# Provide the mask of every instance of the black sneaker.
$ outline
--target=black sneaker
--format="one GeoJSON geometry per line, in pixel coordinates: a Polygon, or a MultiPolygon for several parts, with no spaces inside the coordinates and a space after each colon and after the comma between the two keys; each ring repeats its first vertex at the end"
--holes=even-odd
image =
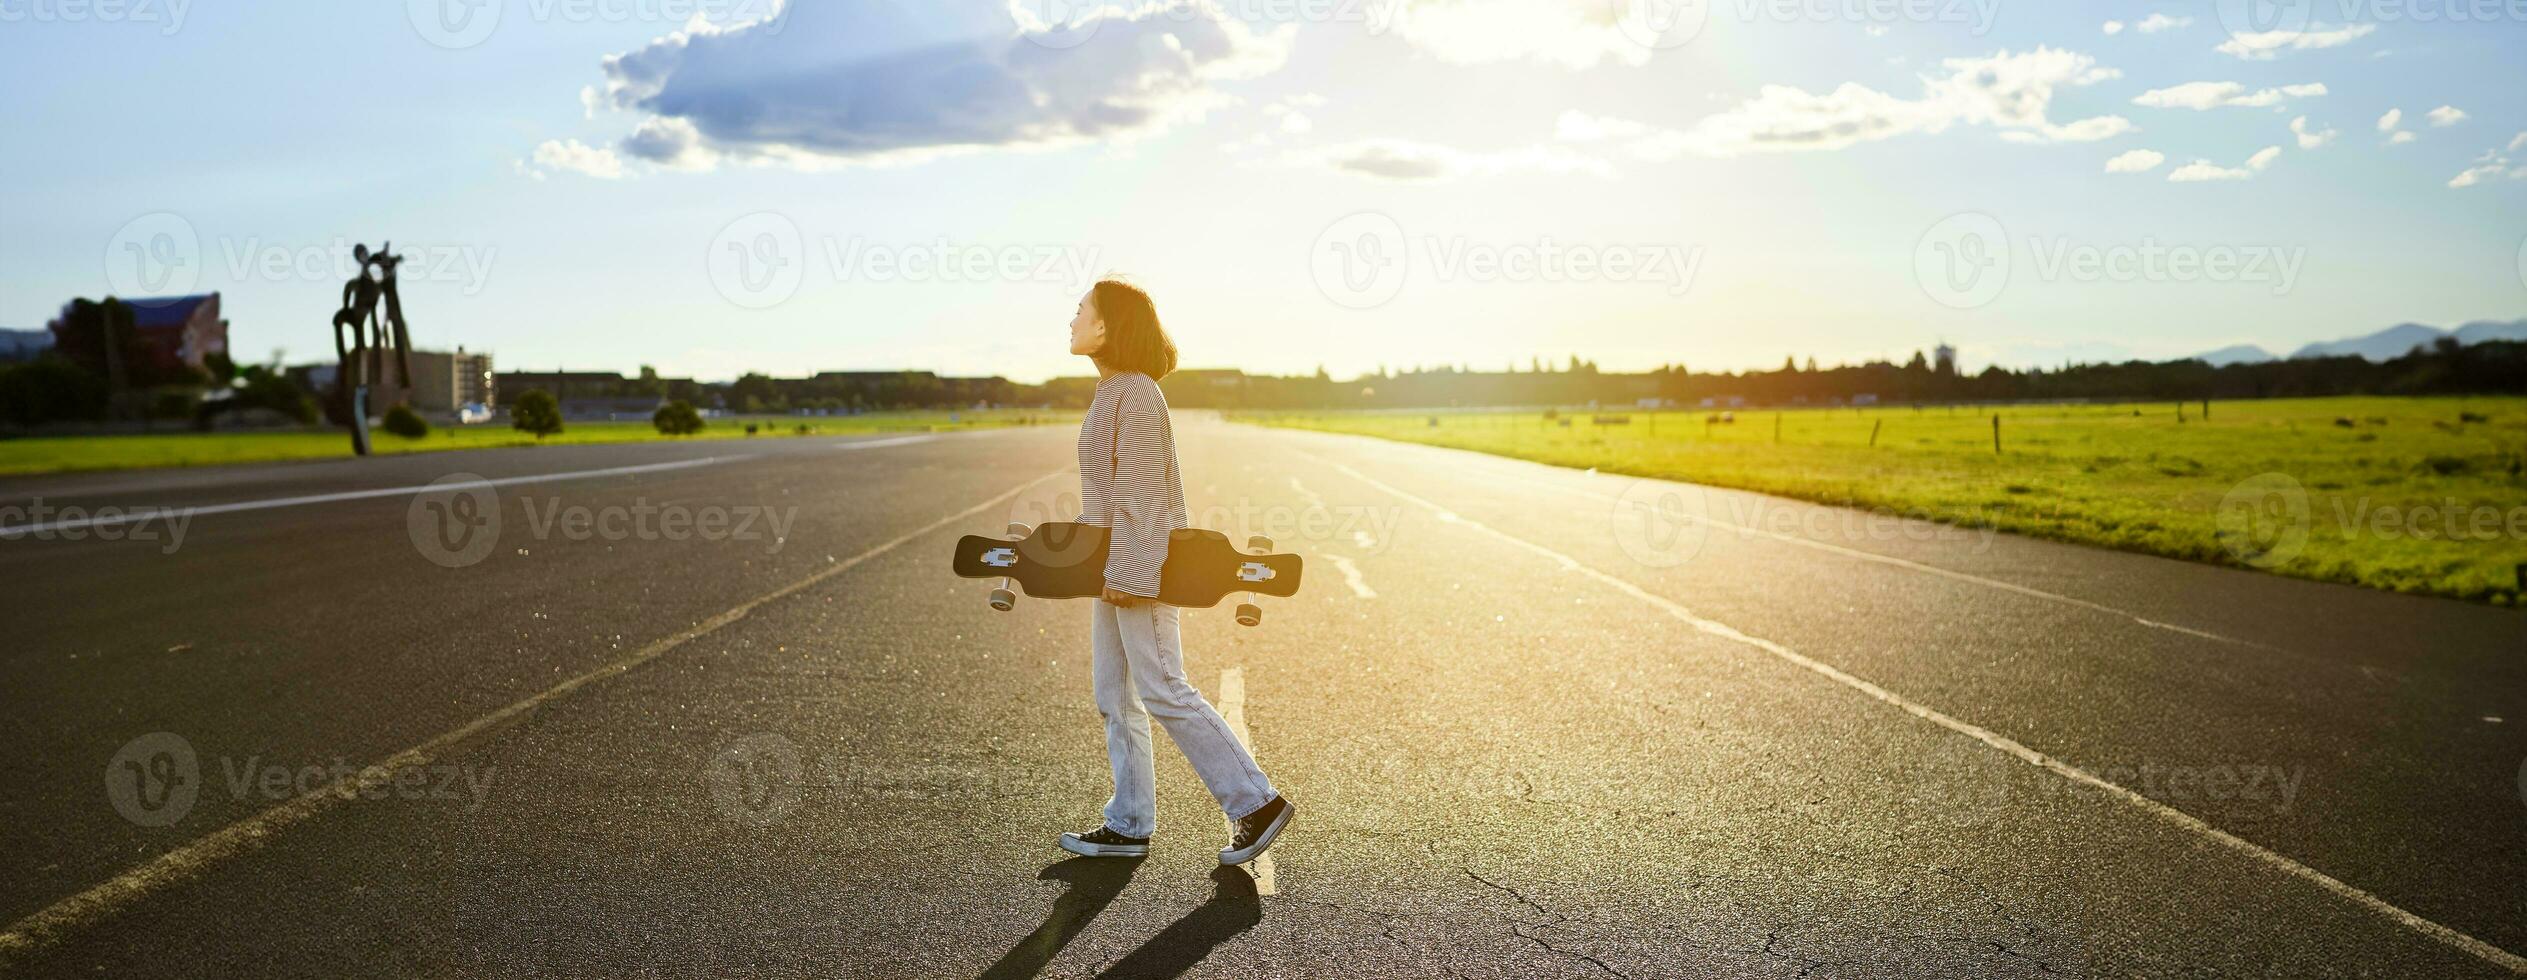
{"type": "Polygon", "coordinates": [[[1148,853],[1148,839],[1125,836],[1107,827],[1102,826],[1086,834],[1063,833],[1058,842],[1060,847],[1075,854],[1090,857],[1145,857],[1148,853]]]}
{"type": "Polygon", "coordinates": [[[1260,856],[1273,842],[1294,814],[1295,808],[1282,797],[1278,796],[1234,824],[1231,846],[1219,852],[1222,865],[1245,864],[1260,856]]]}

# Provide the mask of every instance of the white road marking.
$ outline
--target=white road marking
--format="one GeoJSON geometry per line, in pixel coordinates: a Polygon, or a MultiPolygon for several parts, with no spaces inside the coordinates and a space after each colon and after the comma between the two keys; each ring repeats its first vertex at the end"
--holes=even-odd
{"type": "Polygon", "coordinates": [[[1551,549],[1451,513],[1436,504],[1329,460],[1299,451],[1308,458],[1453,522],[1532,552],[1662,610],[1700,632],[1756,649],[2073,782],[2098,789],[2168,823],[2198,834],[2275,869],[2297,877],[2423,935],[2510,971],[2527,974],[2527,959],[2406,910],[2365,891],[2269,849],[2229,833],[2195,817],[1984,728],[1956,718],[1771,641],[1745,634],[1723,623],[1702,618],[1680,604],[1551,549]]]}
{"type": "Polygon", "coordinates": [[[838,443],[832,448],[839,450],[857,450],[919,443],[932,441],[938,437],[930,435],[918,435],[875,439],[850,441],[838,443]]]}
{"type": "Polygon", "coordinates": [[[1305,499],[1311,506],[1322,509],[1326,503],[1321,496],[1307,489],[1296,477],[1292,477],[1289,481],[1291,488],[1305,499]]]}
{"type": "Polygon", "coordinates": [[[1366,583],[1360,571],[1350,558],[1339,554],[1322,553],[1344,576],[1346,583],[1360,599],[1374,599],[1377,595],[1366,583]]]}
{"type": "MultiPolygon", "coordinates": [[[[1800,536],[1775,532],[1708,517],[1685,514],[1676,517],[1736,532],[1744,536],[1760,537],[1865,561],[1942,577],[2120,617],[2142,626],[2230,644],[2287,653],[2270,645],[2150,619],[2112,606],[1999,580],[1859,549],[1835,545],[1800,536]]],[[[1584,496],[1611,503],[1620,502],[1616,496],[1528,477],[1503,475],[1463,461],[1449,460],[1449,465],[1485,472],[1488,477],[1584,496]]],[[[1620,477],[1589,470],[1590,475],[1619,479],[1656,479],[1644,477],[1620,477]]],[[[1527,462],[1509,457],[1489,457],[1507,462],[1527,462]]],[[[1793,501],[1804,506],[1827,507],[1831,505],[1793,501]]],[[[1698,484],[1678,483],[1702,489],[1698,484]]],[[[1756,491],[1732,491],[1752,494],[1756,491]]]]}
{"type": "Polygon", "coordinates": [[[114,514],[36,524],[0,527],[0,538],[130,523],[168,514],[182,514],[188,517],[291,507],[416,494],[426,491],[443,492],[677,470],[752,458],[747,455],[731,455],[661,463],[449,483],[350,491],[188,507],[154,507],[144,511],[127,510],[114,514]]]}
{"type": "MultiPolygon", "coordinates": [[[[47,523],[0,527],[0,540],[20,536],[143,522],[161,516],[179,514],[190,517],[410,495],[426,491],[443,492],[678,470],[753,458],[749,453],[668,462],[442,484],[370,489],[188,507],[168,506],[123,510],[113,514],[47,523]]],[[[919,435],[838,443],[835,448],[845,450],[870,449],[932,441],[937,436],[919,435]]]]}
{"type": "MultiPolygon", "coordinates": [[[[1232,667],[1223,670],[1216,708],[1234,736],[1252,757],[1253,751],[1244,718],[1244,686],[1243,669],[1232,667]]],[[[1258,895],[1266,896],[1276,894],[1277,884],[1272,854],[1268,850],[1246,865],[1254,881],[1258,895]]],[[[1234,821],[1223,818],[1232,835],[1235,829],[1234,821]]]]}
{"type": "Polygon", "coordinates": [[[1031,488],[1072,471],[1056,469],[966,509],[941,518],[713,616],[688,629],[656,641],[632,653],[473,720],[362,769],[358,776],[306,793],[189,842],[15,922],[0,937],[0,967],[18,955],[55,941],[66,933],[102,919],[157,890],[194,877],[220,861],[263,846],[273,834],[359,796],[365,789],[389,783],[400,772],[423,766],[472,738],[584,687],[610,679],[744,618],[761,606],[814,586],[920,537],[999,506],[1031,488]]]}

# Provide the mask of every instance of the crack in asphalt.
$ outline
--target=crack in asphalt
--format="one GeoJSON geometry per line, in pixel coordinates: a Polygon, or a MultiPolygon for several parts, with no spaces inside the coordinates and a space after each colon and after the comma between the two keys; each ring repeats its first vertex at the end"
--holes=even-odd
{"type": "Polygon", "coordinates": [[[1573,920],[1567,915],[1550,910],[1530,899],[1517,889],[1488,879],[1468,867],[1460,867],[1460,871],[1476,882],[1507,894],[1540,915],[1551,917],[1551,921],[1540,923],[1523,922],[1513,917],[1511,923],[1511,933],[1557,955],[1587,962],[1610,976],[1623,978],[1627,976],[1598,958],[1587,954],[1559,947],[1527,930],[1552,928],[1573,920]]]}

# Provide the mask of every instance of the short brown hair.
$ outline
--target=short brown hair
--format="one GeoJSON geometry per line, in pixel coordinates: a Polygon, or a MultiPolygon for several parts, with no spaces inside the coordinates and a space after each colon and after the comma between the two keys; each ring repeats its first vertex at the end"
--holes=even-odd
{"type": "Polygon", "coordinates": [[[1144,373],[1155,381],[1175,370],[1178,352],[1163,328],[1151,298],[1140,288],[1118,280],[1108,279],[1096,283],[1092,290],[1092,302],[1105,329],[1105,340],[1095,359],[1112,370],[1144,373]]]}

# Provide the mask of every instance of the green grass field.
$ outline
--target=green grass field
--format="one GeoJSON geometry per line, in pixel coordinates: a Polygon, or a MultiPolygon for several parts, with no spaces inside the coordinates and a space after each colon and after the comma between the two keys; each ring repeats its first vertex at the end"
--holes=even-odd
{"type": "MultiPolygon", "coordinates": [[[[996,410],[976,412],[897,412],[818,417],[769,416],[713,419],[701,434],[676,437],[663,436],[648,422],[569,422],[562,433],[541,440],[510,428],[505,421],[457,428],[437,427],[422,439],[405,439],[380,431],[372,432],[373,449],[382,454],[546,445],[613,443],[675,439],[707,440],[746,439],[745,425],[759,425],[757,439],[793,437],[803,424],[811,435],[954,431],[1022,424],[1056,417],[1042,412],[996,410]]],[[[0,440],[0,476],[339,458],[350,456],[348,432],[334,427],[287,431],[147,434],[0,440]]]]}
{"type": "Polygon", "coordinates": [[[2165,556],[2260,568],[2286,575],[2506,605],[2522,605],[2517,567],[2527,560],[2527,398],[2332,398],[2241,402],[2188,403],[2180,423],[2176,404],[1768,410],[1737,411],[1734,424],[1705,424],[1710,411],[1563,411],[1569,426],[1545,420],[1543,412],[1241,413],[1242,421],[1426,443],[1615,473],[1675,479],[2165,556]],[[1994,452],[1992,417],[2000,418],[2001,452],[1994,452]],[[1600,416],[1625,416],[1628,424],[1596,424],[1600,416]]]}

